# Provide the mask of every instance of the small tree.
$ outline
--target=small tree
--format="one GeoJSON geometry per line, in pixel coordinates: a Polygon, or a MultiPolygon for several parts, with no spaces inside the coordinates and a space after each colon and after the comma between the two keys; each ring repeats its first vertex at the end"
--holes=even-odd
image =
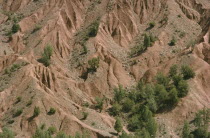
{"type": "Polygon", "coordinates": [[[92,58],[92,59],[88,61],[88,63],[90,67],[90,69],[89,67],[90,71],[96,72],[98,67],[99,67],[99,63],[100,61],[99,57],[95,58],[92,58]]]}
{"type": "Polygon", "coordinates": [[[191,78],[194,78],[195,76],[195,72],[187,65],[183,65],[181,69],[182,74],[185,80],[187,80],[191,78]]]}
{"type": "Polygon", "coordinates": [[[123,127],[120,119],[118,118],[117,118],[115,123],[114,128],[118,133],[121,132],[123,127]]]}

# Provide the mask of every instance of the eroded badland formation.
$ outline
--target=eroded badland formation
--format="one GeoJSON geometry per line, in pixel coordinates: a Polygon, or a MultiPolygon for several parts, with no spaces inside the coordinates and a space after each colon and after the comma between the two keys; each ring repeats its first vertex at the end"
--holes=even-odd
{"type": "MultiPolygon", "coordinates": [[[[13,131],[16,138],[30,138],[41,125],[45,124],[46,128],[53,126],[57,131],[61,131],[67,134],[73,135],[78,132],[88,131],[90,137],[117,137],[117,131],[114,129],[116,117],[108,113],[113,103],[114,89],[120,85],[126,90],[132,89],[141,79],[146,83],[151,83],[156,82],[155,77],[158,72],[167,75],[171,66],[175,64],[179,67],[183,65],[187,65],[191,67],[195,73],[195,77],[187,80],[189,87],[189,91],[187,95],[181,98],[174,108],[157,112],[153,115],[158,125],[156,137],[181,137],[182,129],[185,120],[192,121],[196,112],[204,108],[210,108],[210,0],[0,0],[0,130],[6,127],[13,131]],[[142,45],[145,45],[145,34],[153,37],[154,41],[149,46],[144,49],[142,45]],[[98,104],[95,97],[103,98],[102,111],[95,109],[95,105],[98,104]],[[35,106],[39,108],[40,113],[36,116],[34,113],[35,106]],[[56,113],[49,114],[50,108],[56,109],[56,113]],[[43,53],[47,46],[49,54],[43,53]],[[91,66],[90,60],[93,59],[95,64],[91,66]],[[87,118],[82,119],[85,113],[87,118]]],[[[124,117],[127,115],[118,115],[121,119],[126,133],[134,134],[128,127],[129,117],[124,117]]]]}

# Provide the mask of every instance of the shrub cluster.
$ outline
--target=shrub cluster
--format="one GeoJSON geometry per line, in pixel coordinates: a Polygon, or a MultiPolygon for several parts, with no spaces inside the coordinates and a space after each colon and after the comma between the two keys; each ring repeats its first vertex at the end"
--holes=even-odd
{"type": "Polygon", "coordinates": [[[156,81],[153,83],[145,83],[141,80],[134,89],[126,90],[119,86],[119,88],[114,89],[114,95],[112,107],[109,110],[110,114],[114,116],[120,116],[127,117],[128,122],[128,126],[127,126],[129,130],[135,132],[140,137],[148,136],[151,137],[155,137],[156,132],[157,128],[157,124],[153,116],[155,113],[164,111],[172,108],[179,102],[179,98],[183,97],[187,95],[189,86],[186,80],[194,77],[194,75],[188,75],[191,74],[195,74],[190,67],[185,65],[179,70],[177,65],[172,65],[167,76],[163,75],[162,73],[158,73],[155,78],[156,81]],[[183,67],[186,70],[187,67],[187,71],[183,71],[183,67]],[[188,77],[184,77],[187,75],[188,77]]]}
{"type": "Polygon", "coordinates": [[[146,51],[148,47],[152,46],[154,42],[155,42],[157,38],[155,37],[151,34],[147,35],[146,33],[144,36],[144,39],[143,44],[139,44],[131,49],[130,56],[133,56],[131,57],[136,56],[137,56],[141,54],[146,51]]]}
{"type": "Polygon", "coordinates": [[[182,138],[209,138],[210,136],[210,132],[208,131],[210,128],[210,109],[208,109],[204,108],[204,109],[198,112],[198,114],[197,112],[193,121],[193,125],[190,129],[190,126],[188,122],[186,121],[185,121],[182,131],[182,138]]]}

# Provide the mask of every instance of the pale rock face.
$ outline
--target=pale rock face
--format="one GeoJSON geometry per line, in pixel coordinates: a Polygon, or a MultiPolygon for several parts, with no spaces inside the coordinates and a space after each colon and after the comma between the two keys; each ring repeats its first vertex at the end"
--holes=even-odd
{"type": "Polygon", "coordinates": [[[34,132],[37,127],[44,123],[48,126],[54,126],[59,130],[71,134],[86,129],[91,132],[91,137],[114,137],[111,132],[115,132],[113,127],[115,119],[105,111],[110,106],[109,101],[113,96],[113,89],[120,84],[128,88],[135,85],[142,78],[149,82],[153,81],[153,79],[157,72],[167,73],[171,65],[176,64],[189,64],[196,72],[196,77],[190,81],[190,90],[189,95],[182,99],[176,108],[170,112],[157,115],[158,122],[168,126],[167,131],[170,131],[170,135],[178,137],[175,131],[183,122],[186,118],[192,118],[194,113],[204,107],[210,107],[210,32],[210,3],[206,0],[102,0],[98,2],[91,0],[39,0],[35,2],[31,0],[9,0],[5,1],[0,1],[2,5],[1,10],[8,12],[14,12],[16,16],[23,15],[18,23],[20,26],[20,31],[12,35],[10,39],[5,35],[4,28],[11,28],[12,20],[8,20],[6,15],[0,13],[0,30],[4,33],[0,33],[0,45],[6,45],[5,52],[0,52],[0,72],[1,76],[0,83],[2,91],[0,94],[0,128],[4,126],[8,126],[15,132],[17,132],[17,137],[30,137],[34,132]],[[129,54],[131,48],[142,43],[142,37],[145,32],[153,33],[159,39],[147,51],[135,57],[131,58],[129,54]],[[37,61],[41,57],[44,47],[49,44],[53,47],[53,54],[51,58],[51,65],[47,67],[37,61]],[[95,97],[106,97],[104,110],[100,113],[90,108],[85,109],[82,105],[86,102],[93,105],[95,102],[95,97]],[[94,22],[99,22],[99,27],[96,37],[91,37],[84,43],[88,50],[87,54],[82,54],[83,50],[82,43],[83,39],[88,35],[88,27],[94,22]],[[87,72],[88,64],[88,60],[94,57],[99,57],[101,61],[96,73],[89,73],[83,76],[87,72]],[[14,119],[15,123],[8,125],[8,121],[12,119],[12,114],[14,110],[19,108],[24,108],[23,113],[20,117],[14,119]],[[4,74],[5,69],[9,68],[14,64],[21,64],[21,68],[12,73],[10,77],[4,74]],[[41,110],[41,115],[30,122],[27,119],[33,115],[33,110],[35,106],[39,106],[41,110]],[[199,40],[193,50],[184,48],[191,39],[199,40]],[[168,44],[174,34],[178,41],[176,47],[169,47],[168,44]],[[46,115],[51,106],[58,112],[53,116],[46,115]],[[82,121],[82,111],[89,111],[88,120],[82,121]],[[183,31],[187,34],[182,38],[175,32],[179,30],[183,31]],[[14,104],[17,96],[22,96],[22,100],[19,104],[14,104]],[[155,27],[151,29],[148,28],[148,23],[156,21],[155,27]],[[26,104],[32,98],[32,103],[28,108],[26,104]],[[96,126],[90,125],[94,122],[96,126]],[[134,60],[136,64],[131,64],[134,60]],[[177,15],[181,16],[181,20],[177,15]]]}

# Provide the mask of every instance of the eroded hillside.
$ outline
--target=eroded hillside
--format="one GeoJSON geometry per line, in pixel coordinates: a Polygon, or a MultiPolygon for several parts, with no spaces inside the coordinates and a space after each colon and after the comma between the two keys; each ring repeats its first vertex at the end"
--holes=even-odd
{"type": "MultiPolygon", "coordinates": [[[[114,94],[112,90],[120,85],[127,89],[135,85],[140,80],[144,80],[147,82],[152,82],[155,75],[159,72],[167,74],[170,68],[173,64],[182,65],[186,64],[192,67],[196,74],[195,78],[189,80],[190,89],[188,95],[180,100],[177,106],[173,109],[167,112],[158,113],[155,117],[159,125],[158,137],[162,136],[162,130],[166,131],[165,137],[180,137],[180,128],[182,127],[184,120],[190,120],[197,111],[205,107],[210,108],[210,8],[210,4],[209,0],[2,0],[0,4],[0,75],[0,128],[7,127],[15,132],[17,138],[30,137],[35,133],[36,128],[45,123],[47,127],[54,126],[57,130],[62,131],[68,134],[73,134],[87,130],[90,132],[91,137],[114,137],[116,132],[114,128],[115,118],[107,113],[110,106],[110,102],[114,94]],[[53,50],[50,59],[50,65],[47,67],[38,60],[43,56],[44,49],[47,45],[51,46],[53,50]],[[142,44],[144,40],[144,34],[152,35],[156,38],[152,46],[141,52],[138,46],[142,44]],[[93,108],[96,103],[95,97],[105,98],[104,105],[101,113],[93,108]],[[94,58],[99,58],[99,67],[94,71],[90,71],[90,65],[88,61],[94,58]],[[33,115],[34,107],[40,107],[40,115],[30,120],[33,115]],[[22,109],[21,115],[17,117],[13,117],[17,109],[22,109]],[[52,107],[56,109],[56,113],[52,115],[47,114],[52,107]],[[88,119],[82,120],[83,112],[88,112],[88,119]],[[175,42],[174,46],[169,45],[174,38],[175,42]],[[86,108],[84,105],[90,105],[86,108]]],[[[125,126],[124,131],[128,132],[125,126]]]]}

